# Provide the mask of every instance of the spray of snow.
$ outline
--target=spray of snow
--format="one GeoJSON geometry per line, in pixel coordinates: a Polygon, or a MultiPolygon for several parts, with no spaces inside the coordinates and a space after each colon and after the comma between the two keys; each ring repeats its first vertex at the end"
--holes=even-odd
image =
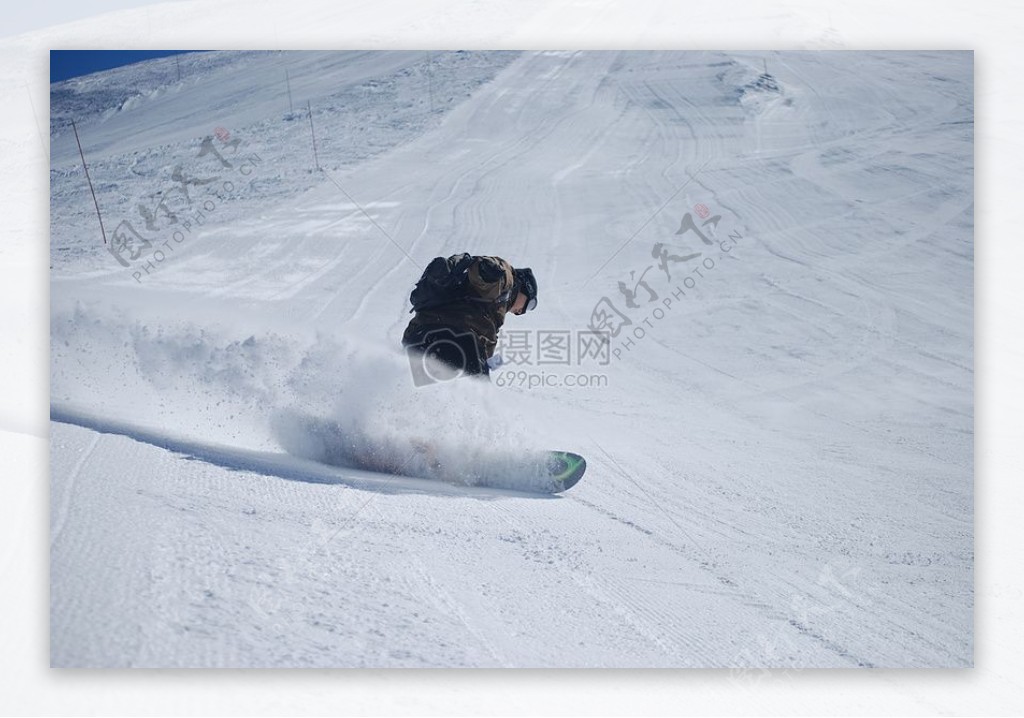
{"type": "Polygon", "coordinates": [[[541,445],[519,418],[532,412],[524,396],[496,392],[486,381],[466,378],[414,386],[409,358],[401,351],[348,336],[299,331],[250,333],[242,325],[195,324],[191,322],[144,322],[115,309],[99,309],[77,303],[72,310],[54,313],[52,324],[51,390],[55,405],[100,409],[105,415],[168,434],[255,449],[282,449],[298,457],[344,466],[508,488],[536,489],[540,473],[539,457],[541,445]]]}

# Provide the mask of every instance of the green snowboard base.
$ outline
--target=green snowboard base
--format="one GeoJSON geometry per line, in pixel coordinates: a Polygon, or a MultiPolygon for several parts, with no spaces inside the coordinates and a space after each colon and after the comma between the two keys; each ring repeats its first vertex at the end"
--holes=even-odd
{"type": "Polygon", "coordinates": [[[553,493],[559,493],[570,488],[579,482],[586,470],[586,460],[581,456],[572,452],[558,451],[551,451],[549,455],[547,466],[552,483],[553,493]]]}

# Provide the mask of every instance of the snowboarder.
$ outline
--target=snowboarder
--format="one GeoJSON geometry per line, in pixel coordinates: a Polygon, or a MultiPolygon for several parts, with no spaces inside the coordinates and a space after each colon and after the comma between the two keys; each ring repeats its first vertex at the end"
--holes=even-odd
{"type": "Polygon", "coordinates": [[[402,343],[409,355],[416,386],[466,375],[488,376],[497,343],[497,336],[508,311],[519,316],[537,306],[537,284],[531,268],[514,268],[504,259],[492,256],[478,256],[462,253],[447,258],[437,257],[426,268],[410,297],[415,314],[404,332],[402,343]],[[426,357],[438,360],[443,368],[451,369],[451,373],[439,378],[426,357]]]}

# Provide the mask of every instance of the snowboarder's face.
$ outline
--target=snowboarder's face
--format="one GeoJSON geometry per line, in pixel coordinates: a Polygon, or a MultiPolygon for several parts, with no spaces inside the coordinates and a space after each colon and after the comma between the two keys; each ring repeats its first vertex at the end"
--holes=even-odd
{"type": "Polygon", "coordinates": [[[524,314],[526,310],[527,298],[525,294],[521,292],[518,293],[509,310],[516,315],[520,315],[524,314]]]}

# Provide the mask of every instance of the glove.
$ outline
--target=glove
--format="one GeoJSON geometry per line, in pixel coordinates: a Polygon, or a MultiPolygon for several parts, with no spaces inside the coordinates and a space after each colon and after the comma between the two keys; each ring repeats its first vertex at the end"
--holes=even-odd
{"type": "Polygon", "coordinates": [[[500,280],[504,275],[504,271],[498,264],[488,257],[484,257],[480,259],[478,269],[480,278],[489,284],[500,280]]]}

